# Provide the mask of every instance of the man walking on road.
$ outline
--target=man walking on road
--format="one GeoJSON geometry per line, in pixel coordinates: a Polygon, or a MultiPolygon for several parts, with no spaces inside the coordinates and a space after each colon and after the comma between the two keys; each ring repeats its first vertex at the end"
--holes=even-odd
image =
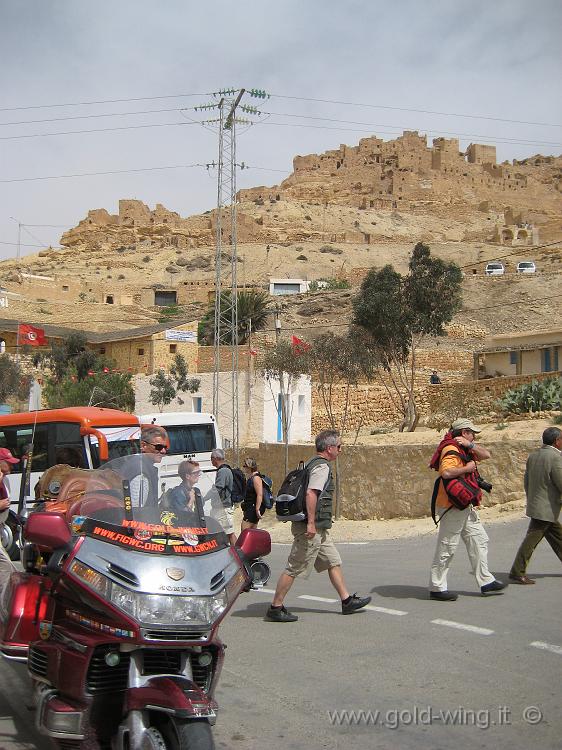
{"type": "Polygon", "coordinates": [[[535,581],[526,575],[526,570],[534,550],[544,536],[559,559],[562,560],[562,526],[558,520],[561,511],[562,499],[562,430],[556,427],[549,427],[542,433],[543,446],[530,454],[527,460],[524,478],[524,485],[527,498],[526,514],[531,520],[525,537],[519,549],[511,569],[509,577],[511,582],[523,585],[535,584],[535,581]]]}
{"type": "Polygon", "coordinates": [[[474,442],[475,435],[480,432],[469,419],[456,419],[434,453],[430,466],[439,472],[441,479],[436,500],[436,506],[440,516],[437,544],[430,575],[430,599],[440,601],[454,601],[458,598],[457,594],[447,589],[447,573],[461,537],[465,544],[471,565],[482,595],[500,594],[507,585],[496,579],[489,571],[487,559],[488,537],[475,507],[481,503],[481,491],[475,481],[477,469],[476,462],[491,458],[488,450],[474,442]],[[475,501],[462,510],[456,508],[450,500],[443,481],[462,477],[470,478],[475,483],[475,501]]]}
{"type": "Polygon", "coordinates": [[[234,510],[232,502],[233,480],[233,474],[230,466],[226,463],[224,450],[216,448],[211,451],[211,464],[217,469],[214,486],[216,493],[212,507],[211,514],[221,525],[229,540],[229,542],[233,547],[236,542],[236,535],[234,531],[234,510]]]}
{"type": "Polygon", "coordinates": [[[308,480],[306,495],[306,510],[307,520],[292,523],[293,544],[285,571],[281,575],[278,581],[273,601],[266,614],[266,619],[275,622],[295,622],[299,618],[287,610],[283,604],[285,598],[297,576],[303,574],[308,578],[313,566],[317,572],[327,571],[331,582],[341,598],[342,614],[350,614],[366,606],[371,601],[371,597],[360,597],[356,594],[350,595],[345,583],[341,567],[342,563],[339,553],[329,536],[329,530],[332,525],[334,482],[330,465],[339,455],[342,445],[339,433],[334,430],[325,430],[316,437],[315,443],[317,454],[307,462],[308,480]]]}

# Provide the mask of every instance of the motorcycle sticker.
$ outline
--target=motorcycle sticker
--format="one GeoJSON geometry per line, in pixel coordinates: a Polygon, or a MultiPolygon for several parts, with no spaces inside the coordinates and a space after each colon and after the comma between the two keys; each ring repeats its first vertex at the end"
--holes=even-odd
{"type": "Polygon", "coordinates": [[[48,621],[41,621],[39,624],[39,635],[42,640],[48,640],[51,635],[53,627],[53,623],[48,621]]]}

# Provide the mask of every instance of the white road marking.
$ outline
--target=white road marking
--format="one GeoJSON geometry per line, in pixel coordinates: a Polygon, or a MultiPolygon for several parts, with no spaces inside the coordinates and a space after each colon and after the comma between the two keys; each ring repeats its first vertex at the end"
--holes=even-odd
{"type": "Polygon", "coordinates": [[[368,605],[362,608],[369,611],[379,612],[385,614],[400,616],[408,615],[408,612],[394,609],[368,605]]]}
{"type": "Polygon", "coordinates": [[[257,593],[274,594],[275,590],[267,588],[262,587],[260,588],[253,589],[251,590],[257,593]]]}
{"type": "Polygon", "coordinates": [[[440,619],[436,619],[431,621],[431,623],[445,626],[467,631],[482,635],[490,635],[494,633],[494,630],[489,629],[447,620],[440,619]]]}
{"type": "Polygon", "coordinates": [[[530,643],[530,646],[540,649],[550,651],[557,654],[562,655],[562,647],[560,646],[540,641],[535,641],[530,643]]]}
{"type": "MultiPolygon", "coordinates": [[[[363,609],[382,613],[386,614],[402,616],[408,614],[407,612],[393,609],[373,606],[367,605],[361,609],[363,609]]],[[[309,595],[300,595],[299,598],[314,601],[325,603],[339,603],[340,600],[337,599],[321,597],[309,595]]]]}
{"type": "Polygon", "coordinates": [[[348,546],[364,546],[369,544],[369,542],[335,542],[336,545],[339,546],[347,545],[348,546]]]}

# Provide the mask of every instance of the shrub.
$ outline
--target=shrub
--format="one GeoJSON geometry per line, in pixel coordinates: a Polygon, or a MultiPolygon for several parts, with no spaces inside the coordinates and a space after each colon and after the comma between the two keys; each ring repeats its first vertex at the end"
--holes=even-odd
{"type": "Polygon", "coordinates": [[[142,262],[145,263],[150,262],[151,258],[152,257],[148,256],[149,255],[143,257],[142,262]]]}
{"type": "Polygon", "coordinates": [[[330,245],[325,245],[320,248],[320,252],[323,253],[329,253],[337,255],[339,255],[343,254],[343,250],[339,248],[334,247],[330,245]]]}
{"type": "Polygon", "coordinates": [[[343,279],[329,278],[331,279],[321,279],[310,282],[309,287],[309,292],[324,291],[331,291],[351,288],[347,280],[343,279]]]}
{"type": "Polygon", "coordinates": [[[553,377],[540,381],[533,381],[507,391],[502,398],[497,401],[497,406],[505,413],[521,413],[560,409],[562,393],[562,377],[553,377]]]}

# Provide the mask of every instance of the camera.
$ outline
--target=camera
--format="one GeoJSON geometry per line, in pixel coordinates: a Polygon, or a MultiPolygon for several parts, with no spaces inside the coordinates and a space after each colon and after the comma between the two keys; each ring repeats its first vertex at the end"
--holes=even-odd
{"type": "Polygon", "coordinates": [[[477,483],[480,489],[481,489],[488,493],[491,493],[493,486],[491,483],[485,480],[481,477],[477,477],[477,483]]]}

